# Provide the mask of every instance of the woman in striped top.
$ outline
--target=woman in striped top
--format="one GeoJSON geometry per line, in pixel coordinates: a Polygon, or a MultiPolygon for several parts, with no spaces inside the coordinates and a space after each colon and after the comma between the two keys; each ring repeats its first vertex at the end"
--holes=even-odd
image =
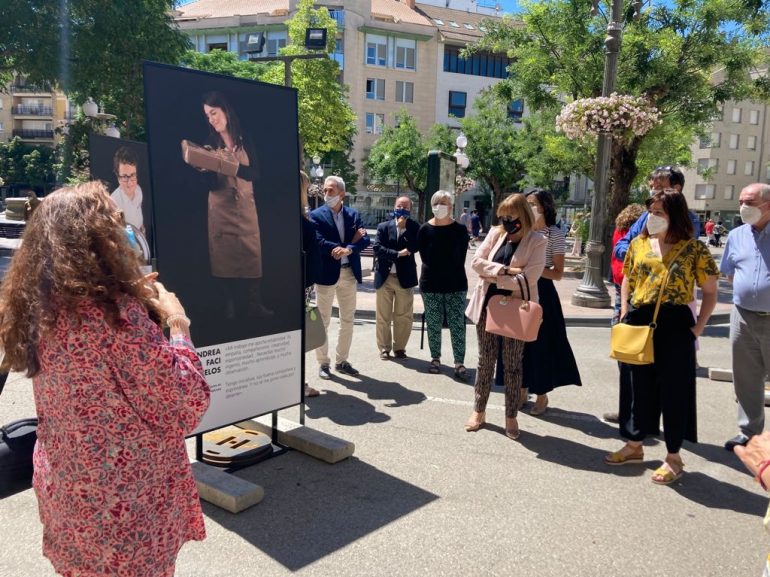
{"type": "MultiPolygon", "coordinates": [[[[538,282],[539,301],[543,309],[543,321],[536,341],[527,343],[525,347],[523,363],[523,387],[538,397],[530,411],[531,415],[541,415],[546,411],[548,404],[548,393],[557,387],[570,384],[581,385],[581,381],[575,358],[567,337],[565,323],[559,296],[554,285],[554,281],[559,281],[563,274],[566,250],[564,233],[556,224],[556,212],[553,198],[548,191],[537,189],[527,193],[527,200],[531,207],[536,218],[534,229],[543,233],[547,240],[545,269],[538,282]]],[[[519,398],[527,399],[526,394],[519,398]]]]}

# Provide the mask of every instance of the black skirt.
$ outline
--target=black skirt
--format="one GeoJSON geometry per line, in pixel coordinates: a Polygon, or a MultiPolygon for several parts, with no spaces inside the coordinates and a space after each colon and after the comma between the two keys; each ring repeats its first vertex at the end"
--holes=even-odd
{"type": "Polygon", "coordinates": [[[523,360],[523,387],[528,389],[529,393],[543,395],[558,387],[566,385],[582,385],[576,361],[567,337],[565,322],[559,296],[552,280],[541,277],[538,282],[539,303],[543,310],[543,321],[536,341],[526,343],[523,360]]]}

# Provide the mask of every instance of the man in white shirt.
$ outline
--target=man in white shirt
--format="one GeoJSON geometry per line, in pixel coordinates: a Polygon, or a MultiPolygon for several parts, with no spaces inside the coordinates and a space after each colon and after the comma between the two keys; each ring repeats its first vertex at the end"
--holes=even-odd
{"type": "Polygon", "coordinates": [[[142,201],[142,191],[138,183],[138,159],[134,151],[126,147],[120,147],[116,152],[113,158],[114,169],[119,185],[111,195],[112,198],[123,213],[125,222],[131,225],[145,235],[145,229],[143,224],[142,201]]]}

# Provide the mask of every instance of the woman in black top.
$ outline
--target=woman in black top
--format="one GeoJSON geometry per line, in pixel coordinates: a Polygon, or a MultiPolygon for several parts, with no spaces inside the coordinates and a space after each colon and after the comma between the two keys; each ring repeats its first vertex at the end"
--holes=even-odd
{"type": "Polygon", "coordinates": [[[468,246],[468,236],[466,228],[455,221],[452,216],[452,195],[448,192],[439,190],[430,198],[434,218],[422,225],[418,233],[418,246],[422,263],[422,271],[419,285],[422,292],[431,358],[429,372],[435,374],[440,373],[441,341],[441,331],[445,318],[449,327],[454,359],[454,377],[462,381],[468,377],[464,364],[466,333],[464,310],[468,285],[465,270],[465,262],[468,246]]]}

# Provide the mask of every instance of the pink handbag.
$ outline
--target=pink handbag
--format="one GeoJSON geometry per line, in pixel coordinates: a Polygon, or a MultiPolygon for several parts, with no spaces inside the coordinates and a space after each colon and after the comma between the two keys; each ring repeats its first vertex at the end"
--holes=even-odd
{"type": "Polygon", "coordinates": [[[516,279],[519,285],[522,296],[525,294],[523,286],[527,286],[526,299],[515,298],[511,296],[495,295],[490,298],[487,307],[487,314],[485,328],[487,332],[527,342],[531,342],[537,340],[539,329],[542,322],[542,307],[537,303],[530,300],[529,285],[524,275],[516,275],[516,279]],[[520,277],[524,277],[523,284],[520,277]]]}

